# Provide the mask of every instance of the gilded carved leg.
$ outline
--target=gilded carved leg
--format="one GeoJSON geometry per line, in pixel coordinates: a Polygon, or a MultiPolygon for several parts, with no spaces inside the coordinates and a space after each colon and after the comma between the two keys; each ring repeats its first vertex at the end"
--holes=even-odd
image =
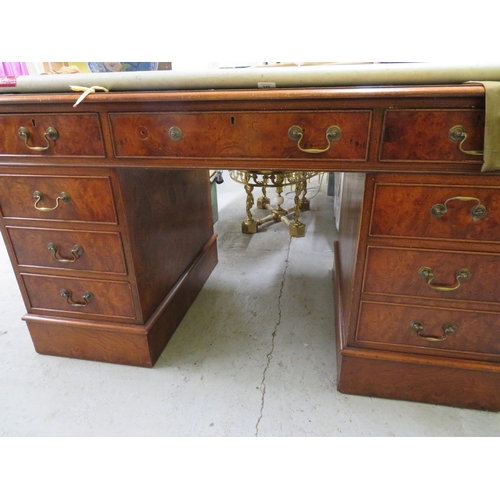
{"type": "Polygon", "coordinates": [[[270,200],[267,196],[267,188],[269,177],[269,175],[265,174],[262,179],[262,197],[258,198],[257,203],[257,208],[262,209],[266,209],[268,204],[270,204],[270,200]]]}
{"type": "Polygon", "coordinates": [[[303,195],[301,200],[300,201],[300,208],[302,212],[311,210],[310,209],[310,200],[306,198],[307,194],[307,182],[305,178],[302,180],[304,181],[303,188],[303,195]]]}
{"type": "Polygon", "coordinates": [[[305,225],[299,219],[301,212],[301,202],[300,195],[304,192],[306,192],[306,181],[303,177],[301,180],[297,182],[295,190],[294,207],[294,222],[289,225],[289,232],[290,236],[295,237],[301,237],[305,236],[305,225]]]}
{"type": "Polygon", "coordinates": [[[254,234],[258,232],[258,226],[257,221],[254,220],[250,209],[254,206],[253,186],[248,183],[250,178],[248,172],[245,175],[245,181],[244,188],[247,194],[246,206],[247,220],[243,221],[242,226],[242,232],[248,234],[254,234]]]}
{"type": "Polygon", "coordinates": [[[247,220],[242,222],[242,232],[249,234],[257,233],[259,225],[272,221],[276,222],[281,221],[289,225],[289,234],[294,237],[305,236],[305,224],[299,221],[300,213],[310,209],[310,203],[307,197],[307,180],[316,174],[312,172],[286,172],[230,171],[230,175],[232,179],[244,185],[247,195],[246,206],[247,220]],[[257,208],[269,210],[270,214],[262,219],[254,220],[251,210],[255,203],[253,193],[254,187],[261,187],[262,195],[257,201],[257,208]],[[296,185],[295,191],[294,208],[283,210],[282,205],[285,201],[282,195],[284,186],[296,185]],[[266,192],[268,186],[276,188],[277,195],[276,200],[276,206],[272,206],[266,192]],[[289,217],[294,213],[294,221],[289,217]]]}

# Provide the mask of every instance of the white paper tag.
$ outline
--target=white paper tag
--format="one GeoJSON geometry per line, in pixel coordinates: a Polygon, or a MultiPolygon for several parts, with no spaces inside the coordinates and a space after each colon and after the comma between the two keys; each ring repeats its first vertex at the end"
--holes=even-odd
{"type": "Polygon", "coordinates": [[[275,82],[258,82],[258,88],[276,88],[276,86],[275,82]]]}

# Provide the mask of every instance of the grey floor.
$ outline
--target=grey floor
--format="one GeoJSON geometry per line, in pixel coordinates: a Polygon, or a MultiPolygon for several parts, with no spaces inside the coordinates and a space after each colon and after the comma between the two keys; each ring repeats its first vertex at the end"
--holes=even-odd
{"type": "MultiPolygon", "coordinates": [[[[335,237],[332,198],[326,195],[326,179],[311,203],[311,211],[304,213],[301,219],[307,226],[306,238],[290,238],[284,224],[274,224],[255,235],[241,234],[241,222],[245,217],[245,197],[243,188],[224,173],[225,182],[217,186],[219,214],[215,229],[218,234],[219,263],[154,368],[148,369],[38,355],[34,350],[26,327],[21,318],[25,310],[2,240],[0,251],[0,436],[448,436],[500,436],[500,414],[431,405],[344,395],[337,392],[332,285],[332,242],[335,237]]],[[[311,194],[320,186],[316,179],[310,183],[311,194]]]]}

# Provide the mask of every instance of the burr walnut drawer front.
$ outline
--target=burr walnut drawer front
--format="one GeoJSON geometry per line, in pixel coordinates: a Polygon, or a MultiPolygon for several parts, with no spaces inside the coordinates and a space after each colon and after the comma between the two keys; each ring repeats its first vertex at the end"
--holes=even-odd
{"type": "Polygon", "coordinates": [[[117,218],[110,180],[108,177],[90,176],[86,177],[80,176],[19,175],[0,175],[0,206],[4,217],[11,218],[58,220],[85,222],[117,223],[117,218]]]}
{"type": "Polygon", "coordinates": [[[0,114],[0,128],[2,132],[0,136],[0,155],[21,156],[57,156],[104,157],[105,153],[100,123],[98,115],[93,113],[36,114],[0,114]]]}
{"type": "Polygon", "coordinates": [[[313,157],[317,160],[353,160],[362,161],[366,159],[371,118],[371,111],[350,111],[276,112],[134,113],[110,113],[109,118],[112,130],[116,157],[178,157],[245,158],[296,158],[313,157]]]}
{"type": "Polygon", "coordinates": [[[390,236],[410,238],[421,238],[439,240],[452,239],[487,242],[500,242],[500,189],[485,185],[455,185],[452,177],[443,180],[442,185],[405,184],[401,185],[381,182],[375,185],[373,208],[369,231],[370,236],[390,236]]]}
{"type": "Polygon", "coordinates": [[[129,282],[107,281],[64,277],[48,276],[22,273],[21,276],[27,292],[30,312],[44,314],[61,312],[73,314],[128,319],[135,319],[134,307],[131,288],[129,282]]]}
{"type": "Polygon", "coordinates": [[[450,251],[402,248],[368,247],[363,285],[363,291],[368,294],[387,295],[402,297],[431,298],[437,300],[459,300],[496,303],[500,302],[500,281],[497,276],[500,265],[500,254],[476,252],[450,251]]]}
{"type": "Polygon", "coordinates": [[[434,349],[437,354],[444,350],[449,351],[468,352],[472,354],[478,353],[498,358],[500,351],[500,317],[499,313],[475,312],[464,310],[413,306],[373,302],[361,302],[360,313],[356,337],[356,343],[369,347],[386,349],[397,348],[410,348],[410,350],[425,350],[434,349]]]}
{"type": "Polygon", "coordinates": [[[6,226],[7,232],[14,248],[15,260],[19,266],[28,266],[50,268],[58,268],[68,270],[91,271],[126,275],[127,271],[120,232],[112,232],[83,231],[73,230],[62,230],[47,228],[31,228],[6,226]]]}
{"type": "Polygon", "coordinates": [[[483,154],[474,154],[483,151],[485,114],[483,110],[464,110],[456,109],[436,110],[389,110],[385,112],[380,153],[380,160],[385,161],[460,162],[483,162],[483,154]]]}

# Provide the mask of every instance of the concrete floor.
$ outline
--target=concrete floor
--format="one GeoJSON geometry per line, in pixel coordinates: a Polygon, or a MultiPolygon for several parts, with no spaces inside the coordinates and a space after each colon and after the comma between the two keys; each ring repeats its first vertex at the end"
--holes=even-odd
{"type": "MultiPolygon", "coordinates": [[[[332,198],[326,195],[326,180],[302,220],[307,226],[306,238],[291,239],[284,224],[275,224],[253,236],[241,234],[241,222],[245,217],[245,198],[243,187],[224,174],[225,183],[218,185],[219,221],[214,225],[218,235],[219,263],[154,368],[147,369],[39,355],[34,351],[27,328],[20,318],[26,311],[2,241],[0,251],[0,436],[500,436],[500,414],[431,405],[344,395],[337,392],[332,285],[332,242],[335,237],[332,198]]],[[[310,187],[313,192],[318,180],[313,180],[310,187]]]]}

